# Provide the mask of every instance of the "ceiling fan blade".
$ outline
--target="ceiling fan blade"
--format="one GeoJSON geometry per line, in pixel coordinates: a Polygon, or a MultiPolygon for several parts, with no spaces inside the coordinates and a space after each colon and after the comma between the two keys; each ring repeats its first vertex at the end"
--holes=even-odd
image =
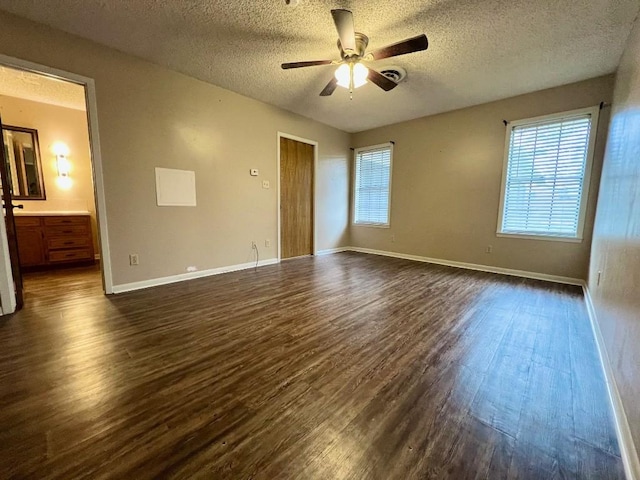
{"type": "Polygon", "coordinates": [[[378,60],[382,59],[406,54],[428,49],[428,38],[423,34],[396,43],[382,48],[375,51],[371,54],[374,60],[378,60]]]}
{"type": "Polygon", "coordinates": [[[318,61],[311,61],[297,62],[283,63],[281,66],[282,69],[288,69],[306,67],[332,64],[334,62],[331,60],[320,60],[318,61]]]}
{"type": "Polygon", "coordinates": [[[398,84],[392,80],[386,77],[380,73],[370,68],[367,79],[384,90],[389,91],[396,87],[398,84]]]}
{"type": "Polygon", "coordinates": [[[333,9],[331,12],[339,37],[342,49],[346,53],[350,54],[356,52],[356,45],[353,15],[351,11],[343,9],[333,9]]]}
{"type": "Polygon", "coordinates": [[[330,96],[335,90],[337,86],[337,80],[334,76],[331,80],[325,87],[320,94],[320,96],[330,96]]]}

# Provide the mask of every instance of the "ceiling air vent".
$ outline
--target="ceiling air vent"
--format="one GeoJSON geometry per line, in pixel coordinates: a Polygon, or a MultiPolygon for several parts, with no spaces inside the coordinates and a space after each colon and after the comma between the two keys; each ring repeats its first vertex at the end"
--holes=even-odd
{"type": "Polygon", "coordinates": [[[394,66],[386,67],[380,70],[380,73],[396,83],[400,83],[402,81],[406,78],[406,72],[403,68],[394,66]]]}

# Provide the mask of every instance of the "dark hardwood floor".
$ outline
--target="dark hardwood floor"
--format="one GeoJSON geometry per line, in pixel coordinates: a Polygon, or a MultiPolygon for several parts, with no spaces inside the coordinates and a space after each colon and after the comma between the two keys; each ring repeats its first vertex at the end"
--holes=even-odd
{"type": "Polygon", "coordinates": [[[381,479],[554,478],[623,479],[623,470],[601,369],[580,288],[354,253],[306,259],[110,297],[103,297],[97,270],[89,268],[26,276],[26,309],[0,321],[0,477],[5,478],[96,478],[381,479]]]}

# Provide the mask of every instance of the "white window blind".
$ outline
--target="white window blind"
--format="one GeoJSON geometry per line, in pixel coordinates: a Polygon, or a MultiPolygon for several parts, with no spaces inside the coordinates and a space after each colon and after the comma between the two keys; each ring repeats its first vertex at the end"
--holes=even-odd
{"type": "Polygon", "coordinates": [[[506,170],[504,177],[501,223],[499,233],[559,237],[580,238],[584,211],[582,200],[586,195],[584,191],[590,165],[590,136],[593,120],[593,113],[579,113],[532,122],[522,121],[511,128],[506,170]]]}
{"type": "Polygon", "coordinates": [[[356,150],[355,157],[354,218],[354,224],[389,225],[390,189],[392,153],[392,145],[387,145],[356,150]]]}

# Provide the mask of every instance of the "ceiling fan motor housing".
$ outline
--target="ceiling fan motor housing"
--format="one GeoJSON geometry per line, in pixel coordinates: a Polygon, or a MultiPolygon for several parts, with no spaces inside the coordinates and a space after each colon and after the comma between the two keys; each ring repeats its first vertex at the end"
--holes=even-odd
{"type": "Polygon", "coordinates": [[[355,41],[356,49],[355,53],[345,52],[342,47],[340,40],[338,38],[337,44],[340,51],[341,58],[344,60],[347,60],[351,58],[355,59],[359,59],[363,57],[369,41],[368,37],[366,35],[359,32],[355,32],[355,41]]]}

